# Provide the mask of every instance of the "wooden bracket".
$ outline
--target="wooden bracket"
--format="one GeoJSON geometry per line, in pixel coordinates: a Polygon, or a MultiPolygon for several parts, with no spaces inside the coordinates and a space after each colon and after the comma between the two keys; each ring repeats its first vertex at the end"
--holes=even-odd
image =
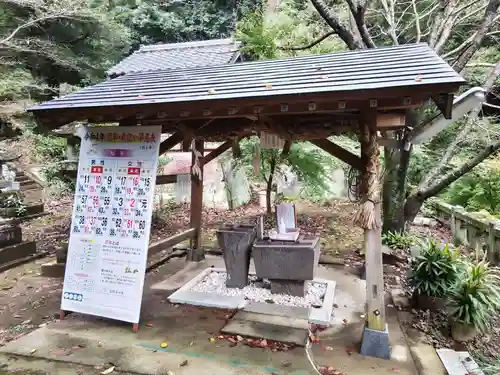
{"type": "Polygon", "coordinates": [[[452,93],[443,93],[436,95],[432,96],[432,99],[441,112],[445,118],[446,119],[452,119],[452,112],[454,96],[452,93]]]}
{"type": "Polygon", "coordinates": [[[363,164],[361,158],[340,146],[332,142],[327,139],[318,139],[316,140],[311,140],[310,142],[322,149],[331,155],[341,160],[350,165],[358,170],[363,171],[363,164]]]}

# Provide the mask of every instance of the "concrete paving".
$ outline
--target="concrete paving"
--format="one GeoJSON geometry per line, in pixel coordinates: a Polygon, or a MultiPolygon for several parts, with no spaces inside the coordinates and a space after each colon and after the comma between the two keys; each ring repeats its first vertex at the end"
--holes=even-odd
{"type": "MultiPolygon", "coordinates": [[[[103,369],[111,363],[116,366],[116,372],[143,374],[166,374],[169,370],[176,375],[193,374],[219,375],[234,374],[250,375],[275,374],[282,375],[287,374],[302,375],[315,374],[303,348],[296,348],[287,352],[272,352],[268,349],[254,348],[239,344],[233,348],[228,341],[218,340],[217,336],[233,315],[231,311],[169,304],[166,300],[167,292],[150,287],[184,268],[186,264],[184,260],[176,259],[157,269],[155,274],[148,275],[143,300],[141,329],[134,335],[129,324],[76,314],[70,315],[66,320],[51,324],[9,343],[0,349],[1,357],[10,368],[45,369],[55,365],[93,369],[103,369]],[[161,348],[161,343],[169,343],[166,348],[161,348]],[[186,366],[179,366],[185,360],[189,361],[186,366]]],[[[390,361],[365,357],[358,354],[364,322],[363,318],[365,285],[358,277],[338,269],[320,267],[319,276],[337,281],[335,316],[332,320],[332,327],[319,334],[320,343],[312,346],[312,358],[317,365],[330,366],[348,375],[363,374],[381,375],[393,372],[406,375],[417,374],[393,309],[388,309],[388,324],[394,353],[390,361]]],[[[47,370],[48,374],[65,372],[47,370]]],[[[96,372],[72,372],[84,374],[93,374],[96,372]]]]}

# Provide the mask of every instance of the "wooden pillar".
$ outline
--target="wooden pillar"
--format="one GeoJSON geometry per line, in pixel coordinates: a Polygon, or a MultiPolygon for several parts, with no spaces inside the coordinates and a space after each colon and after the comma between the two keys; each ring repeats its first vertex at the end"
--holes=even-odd
{"type": "Polygon", "coordinates": [[[379,146],[377,141],[376,118],[374,111],[368,111],[363,114],[360,126],[361,157],[364,165],[361,181],[362,200],[360,208],[355,217],[355,223],[364,229],[364,241],[366,270],[367,304],[367,328],[379,331],[385,331],[386,327],[384,293],[381,230],[381,202],[379,181],[380,175],[380,155],[379,146]]]}
{"type": "Polygon", "coordinates": [[[190,224],[191,228],[195,228],[196,232],[191,241],[191,247],[186,260],[195,261],[200,261],[204,259],[204,251],[202,243],[202,218],[203,196],[203,186],[204,144],[203,140],[193,140],[191,144],[192,159],[191,176],[191,195],[190,218],[190,224]]]}

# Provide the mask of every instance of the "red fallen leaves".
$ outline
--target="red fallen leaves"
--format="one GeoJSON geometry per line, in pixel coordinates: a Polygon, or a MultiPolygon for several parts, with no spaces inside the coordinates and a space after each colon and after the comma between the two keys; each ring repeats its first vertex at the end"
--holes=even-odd
{"type": "Polygon", "coordinates": [[[336,369],[335,369],[332,367],[321,366],[318,370],[322,375],[345,375],[345,374],[336,369]]]}
{"type": "Polygon", "coordinates": [[[231,347],[235,347],[239,344],[243,344],[249,346],[253,348],[268,348],[274,352],[283,351],[285,352],[295,347],[295,344],[286,344],[279,342],[263,339],[245,339],[237,334],[236,336],[230,335],[220,335],[216,337],[219,340],[225,340],[229,342],[231,347]]]}
{"type": "Polygon", "coordinates": [[[329,351],[333,351],[334,349],[333,347],[329,346],[322,346],[321,348],[324,350],[329,351]]]}
{"type": "Polygon", "coordinates": [[[323,331],[327,329],[329,327],[325,325],[312,324],[311,323],[310,328],[311,333],[315,333],[323,331]]]}
{"type": "Polygon", "coordinates": [[[350,356],[352,355],[353,349],[348,347],[348,348],[345,349],[346,353],[350,356]]]}
{"type": "Polygon", "coordinates": [[[319,337],[317,336],[311,335],[309,338],[312,343],[319,343],[320,341],[319,337]]]}

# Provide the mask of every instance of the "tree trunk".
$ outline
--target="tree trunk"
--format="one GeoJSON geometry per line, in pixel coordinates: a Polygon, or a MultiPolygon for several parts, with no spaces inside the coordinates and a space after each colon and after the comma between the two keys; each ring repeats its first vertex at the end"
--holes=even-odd
{"type": "Polygon", "coordinates": [[[268,181],[267,180],[266,193],[266,205],[267,213],[270,214],[272,213],[271,197],[272,191],[272,187],[273,179],[272,174],[271,174],[268,181]]]}
{"type": "Polygon", "coordinates": [[[396,194],[398,183],[397,179],[398,173],[398,167],[400,154],[399,150],[393,150],[386,147],[384,149],[384,177],[382,194],[383,206],[383,227],[382,229],[383,233],[399,229],[397,223],[397,217],[402,215],[398,215],[398,203],[396,194]]]}
{"type": "Polygon", "coordinates": [[[270,161],[270,172],[269,176],[267,180],[266,191],[266,205],[267,213],[270,214],[272,213],[271,197],[272,191],[273,182],[273,178],[278,160],[277,159],[278,157],[273,155],[270,161]]]}

